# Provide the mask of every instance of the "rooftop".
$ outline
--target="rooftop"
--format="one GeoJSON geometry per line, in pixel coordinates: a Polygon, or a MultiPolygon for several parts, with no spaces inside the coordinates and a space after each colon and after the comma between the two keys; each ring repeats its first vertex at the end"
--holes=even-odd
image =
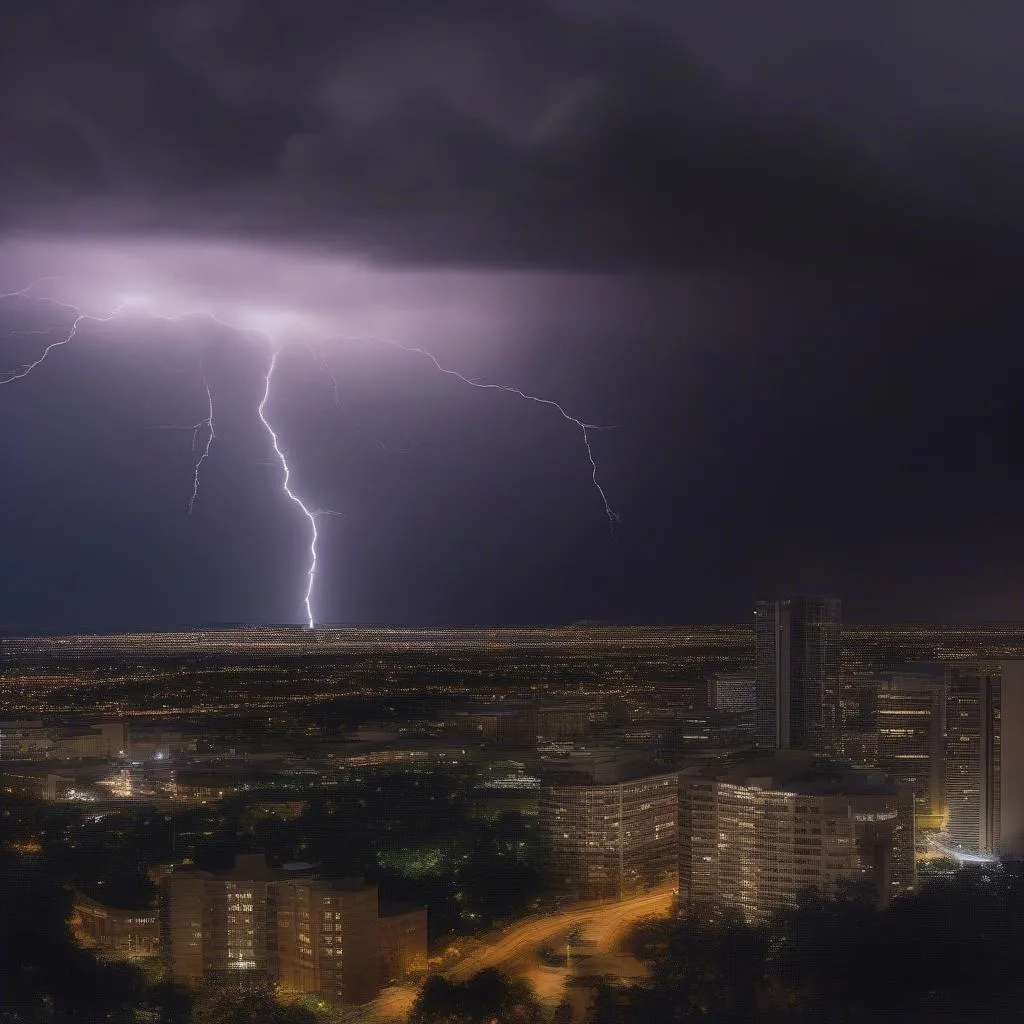
{"type": "Polygon", "coordinates": [[[781,751],[773,754],[754,752],[708,763],[690,765],[680,772],[681,779],[701,778],[750,787],[803,794],[888,795],[895,793],[895,786],[880,772],[856,770],[845,764],[833,761],[802,751],[781,751]]]}

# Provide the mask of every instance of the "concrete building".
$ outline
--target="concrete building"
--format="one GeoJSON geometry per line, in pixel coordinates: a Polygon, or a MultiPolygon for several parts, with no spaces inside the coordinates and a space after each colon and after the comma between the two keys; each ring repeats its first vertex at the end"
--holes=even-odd
{"type": "Polygon", "coordinates": [[[951,665],[947,705],[946,796],[948,819],[942,842],[949,852],[967,859],[978,856],[1024,859],[1024,661],[987,662],[983,661],[951,665]]]}
{"type": "Polygon", "coordinates": [[[272,883],[275,877],[262,854],[245,854],[236,856],[233,868],[225,871],[212,872],[188,868],[176,871],[165,880],[161,911],[161,946],[168,972],[177,980],[189,983],[207,982],[249,985],[271,983],[276,973],[271,943],[275,927],[272,883]]]}
{"type": "Polygon", "coordinates": [[[738,714],[754,712],[756,708],[756,682],[754,672],[718,672],[710,679],[708,689],[708,703],[713,710],[738,714]]]}
{"type": "Polygon", "coordinates": [[[76,760],[83,759],[100,759],[107,760],[125,756],[129,747],[127,727],[124,722],[107,722],[61,728],[56,731],[54,757],[58,759],[76,760]]]}
{"type": "Polygon", "coordinates": [[[384,983],[425,969],[427,957],[426,909],[404,907],[379,909],[377,888],[361,879],[324,880],[315,876],[310,865],[285,865],[281,872],[271,871],[262,854],[238,855],[231,870],[216,872],[179,868],[161,882],[160,929],[161,949],[168,972],[176,980],[191,984],[210,983],[254,987],[276,984],[287,993],[314,995],[336,1006],[365,1003],[375,998],[384,983]]]}
{"type": "Polygon", "coordinates": [[[934,832],[943,827],[947,681],[947,666],[935,666],[931,671],[885,673],[879,677],[875,691],[876,749],[876,765],[900,786],[915,793],[917,831],[934,832]]]}
{"type": "Polygon", "coordinates": [[[129,737],[129,754],[135,760],[169,760],[181,754],[195,753],[200,745],[200,740],[198,734],[176,729],[170,729],[157,725],[136,725],[132,726],[129,737]]]}
{"type": "Polygon", "coordinates": [[[120,959],[136,959],[155,955],[159,948],[159,932],[158,915],[156,909],[126,910],[107,906],[82,894],[75,897],[72,927],[78,942],[108,956],[120,959]]]}
{"type": "Polygon", "coordinates": [[[487,744],[509,749],[534,747],[538,744],[585,737],[591,728],[590,715],[591,709],[585,705],[540,704],[523,706],[492,705],[458,713],[456,720],[462,731],[474,739],[487,744]]]}
{"type": "Polygon", "coordinates": [[[946,729],[946,706],[949,672],[949,665],[934,663],[911,666],[904,670],[856,674],[843,679],[842,696],[843,725],[840,752],[843,759],[856,766],[878,768],[915,795],[918,839],[924,846],[929,846],[929,836],[943,828],[945,807],[944,796],[946,729]]]}
{"type": "Polygon", "coordinates": [[[975,662],[951,666],[947,710],[947,734],[945,771],[948,816],[942,842],[957,855],[997,855],[1000,839],[1000,809],[999,805],[1001,773],[1000,728],[1002,680],[1001,665],[992,662],[975,662]]]}
{"type": "Polygon", "coordinates": [[[587,753],[560,759],[547,766],[539,800],[538,829],[545,876],[552,888],[585,896],[617,898],[676,880],[677,812],[677,773],[667,773],[642,762],[622,758],[618,753],[600,754],[587,753]]]}
{"type": "Polygon", "coordinates": [[[762,920],[778,908],[795,905],[801,892],[811,887],[829,894],[842,880],[871,882],[880,904],[915,887],[913,795],[899,792],[883,778],[816,761],[813,755],[794,752],[772,756],[740,759],[728,765],[710,763],[680,771],[679,820],[680,837],[679,888],[683,903],[735,907],[750,921],[762,920]]]}
{"type": "Polygon", "coordinates": [[[426,908],[412,905],[381,904],[379,914],[378,930],[382,978],[386,984],[399,982],[408,977],[422,974],[427,970],[428,948],[428,921],[426,908]]]}
{"type": "Polygon", "coordinates": [[[0,760],[46,760],[54,756],[54,743],[51,730],[39,721],[0,721],[0,760]]]}
{"type": "Polygon", "coordinates": [[[822,597],[792,597],[784,600],[756,602],[755,611],[755,674],[757,743],[765,749],[800,749],[823,753],[834,753],[839,743],[839,663],[841,620],[841,604],[838,599],[822,597]]]}
{"type": "Polygon", "coordinates": [[[279,960],[279,985],[284,992],[313,993],[333,1004],[362,1004],[374,998],[381,988],[381,974],[377,887],[366,884],[362,879],[324,880],[308,878],[280,882],[277,886],[277,948],[279,960]]]}

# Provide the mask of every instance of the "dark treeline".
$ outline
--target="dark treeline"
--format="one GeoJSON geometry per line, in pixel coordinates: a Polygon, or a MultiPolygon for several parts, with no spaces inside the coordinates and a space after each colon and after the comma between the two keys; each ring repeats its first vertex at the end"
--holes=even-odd
{"type": "Polygon", "coordinates": [[[643,1021],[770,1022],[859,1022],[897,1020],[904,1024],[940,1020],[965,1022],[1021,1020],[1024,1013],[1024,869],[1016,866],[963,869],[953,879],[929,881],[916,895],[896,901],[887,911],[876,912],[869,893],[851,886],[830,900],[812,893],[762,926],[750,927],[734,916],[695,912],[676,922],[647,925],[632,937],[633,952],[651,967],[651,981],[639,986],[601,985],[590,1013],[590,1024],[632,1024],[643,1021]]]}
{"type": "MultiPolygon", "coordinates": [[[[696,911],[676,920],[647,923],[630,937],[628,950],[650,967],[650,980],[633,986],[598,982],[585,1024],[663,1024],[692,1021],[709,1024],[856,1024],[878,1021],[984,1023],[1024,1020],[1024,872],[1018,867],[963,870],[954,879],[930,882],[919,893],[877,913],[867,892],[850,887],[831,900],[809,893],[797,907],[781,912],[763,926],[749,927],[736,915],[696,911]]],[[[489,972],[460,985],[433,978],[424,986],[410,1019],[416,1024],[473,1024],[579,1020],[567,1003],[546,1014],[524,986],[489,972]]]]}

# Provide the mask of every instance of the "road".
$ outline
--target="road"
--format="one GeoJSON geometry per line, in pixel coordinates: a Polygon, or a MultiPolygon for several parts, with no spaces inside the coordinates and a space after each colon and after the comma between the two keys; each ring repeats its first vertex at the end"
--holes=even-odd
{"type": "MultiPolygon", "coordinates": [[[[666,888],[623,900],[594,902],[572,906],[563,911],[529,918],[509,927],[506,931],[486,937],[482,946],[441,972],[452,981],[464,981],[481,970],[494,968],[529,981],[543,1002],[553,1005],[561,998],[569,971],[565,968],[545,968],[538,962],[538,950],[544,945],[557,946],[564,942],[570,929],[579,928],[582,936],[593,943],[593,953],[598,956],[614,953],[628,929],[644,918],[667,915],[672,903],[674,889],[666,888]]],[[[404,1020],[415,998],[417,990],[414,986],[393,986],[386,990],[360,1014],[360,1024],[378,1024],[385,1021],[404,1020]]]]}
{"type": "Polygon", "coordinates": [[[526,920],[513,926],[482,949],[476,951],[448,969],[445,973],[451,980],[461,981],[486,968],[496,968],[510,972],[526,960],[535,961],[537,950],[542,946],[564,940],[565,934],[574,927],[580,927],[585,937],[595,943],[594,953],[611,953],[629,927],[644,918],[665,915],[670,909],[673,893],[671,889],[663,889],[620,901],[608,901],[569,908],[560,912],[526,920]]]}

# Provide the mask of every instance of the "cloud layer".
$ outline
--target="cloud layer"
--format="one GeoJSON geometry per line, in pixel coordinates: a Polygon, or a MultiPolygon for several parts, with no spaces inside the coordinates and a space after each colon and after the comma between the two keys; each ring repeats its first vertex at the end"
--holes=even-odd
{"type": "Polygon", "coordinates": [[[1018,240],[1024,221],[1019,135],[1012,115],[1024,86],[1009,39],[1018,38],[1024,17],[1011,5],[992,4],[983,21],[959,4],[863,4],[828,12],[808,2],[779,3],[769,17],[748,3],[474,3],[469,0],[344,6],[322,0],[197,0],[76,5],[18,0],[0,15],[0,225],[9,231],[164,232],[295,239],[361,257],[396,263],[596,269],[695,268],[790,264],[878,265],[997,258],[1018,240]]]}

